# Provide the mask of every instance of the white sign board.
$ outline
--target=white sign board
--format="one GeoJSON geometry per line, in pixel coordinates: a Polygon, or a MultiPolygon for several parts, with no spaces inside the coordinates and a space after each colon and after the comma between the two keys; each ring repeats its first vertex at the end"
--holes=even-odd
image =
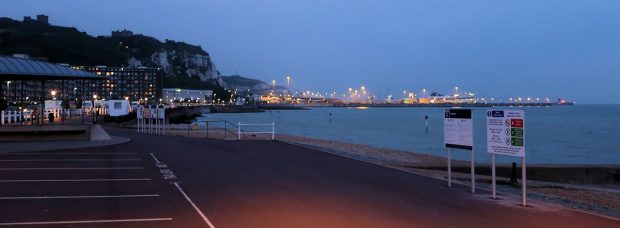
{"type": "Polygon", "coordinates": [[[473,150],[473,123],[471,111],[470,109],[448,109],[445,111],[444,126],[444,140],[446,148],[453,148],[469,150],[473,150]]]}
{"type": "Polygon", "coordinates": [[[487,113],[487,143],[488,153],[520,157],[525,157],[525,131],[524,110],[489,110],[487,113]]]}
{"type": "Polygon", "coordinates": [[[155,109],[157,110],[157,118],[160,119],[165,119],[165,108],[159,108],[155,109]]]}
{"type": "Polygon", "coordinates": [[[143,119],[144,115],[143,117],[143,108],[142,106],[138,106],[136,107],[137,119],[143,119]]]}

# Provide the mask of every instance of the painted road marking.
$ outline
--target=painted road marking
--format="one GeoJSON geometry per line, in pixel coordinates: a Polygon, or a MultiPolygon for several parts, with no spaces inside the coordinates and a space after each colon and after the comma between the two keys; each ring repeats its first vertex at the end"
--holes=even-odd
{"type": "Polygon", "coordinates": [[[43,196],[21,197],[0,197],[0,200],[12,200],[31,199],[80,199],[101,198],[128,198],[149,197],[158,197],[161,195],[157,194],[144,194],[140,195],[110,195],[88,196],[43,196]]]}
{"type": "Polygon", "coordinates": [[[151,181],[151,179],[149,178],[135,178],[131,179],[54,179],[24,180],[0,180],[0,183],[5,183],[24,182],[95,182],[116,181],[151,181]]]}
{"type": "Polygon", "coordinates": [[[44,152],[18,152],[14,153],[8,153],[11,155],[133,155],[137,153],[127,153],[121,152],[117,153],[111,152],[95,152],[91,153],[85,152],[57,152],[59,153],[51,152],[46,153],[44,152]]]}
{"type": "Polygon", "coordinates": [[[53,221],[31,222],[20,222],[4,223],[0,223],[0,226],[23,225],[42,225],[65,224],[73,224],[96,223],[110,223],[133,222],[142,222],[165,221],[170,221],[173,219],[171,218],[144,218],[142,219],[124,219],[102,220],[85,220],[63,221],[53,221]]]}
{"type": "Polygon", "coordinates": [[[186,199],[198,213],[209,226],[211,228],[215,228],[214,226],[209,220],[196,205],[181,188],[178,184],[177,182],[173,182],[173,183],[177,188],[179,191],[186,199]]]}
{"type": "Polygon", "coordinates": [[[151,153],[150,154],[157,164],[158,163],[162,163],[153,155],[155,154],[151,153]]]}
{"type": "Polygon", "coordinates": [[[5,160],[0,160],[0,162],[41,162],[60,161],[77,161],[82,162],[101,161],[140,161],[140,159],[9,159],[5,160]]]}
{"type": "Polygon", "coordinates": [[[146,169],[143,167],[94,167],[90,168],[87,167],[83,168],[0,168],[0,171],[17,171],[36,170],[133,170],[146,169]]]}

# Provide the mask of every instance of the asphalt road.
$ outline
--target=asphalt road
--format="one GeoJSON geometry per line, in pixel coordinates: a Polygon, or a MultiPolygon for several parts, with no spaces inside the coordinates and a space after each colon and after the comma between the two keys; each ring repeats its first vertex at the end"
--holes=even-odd
{"type": "Polygon", "coordinates": [[[503,200],[490,200],[488,192],[480,191],[476,194],[469,194],[468,187],[456,185],[448,189],[445,182],[396,170],[274,141],[224,141],[145,135],[128,130],[107,128],[109,134],[133,138],[131,142],[115,146],[24,154],[0,155],[0,225],[13,223],[32,224],[59,221],[68,222],[51,225],[96,227],[209,227],[207,221],[216,227],[545,227],[620,227],[619,221],[535,202],[526,208],[520,207],[518,198],[502,196],[503,200]],[[73,198],[17,198],[15,197],[65,196],[73,198]],[[163,179],[172,174],[176,175],[176,179],[163,179]]]}

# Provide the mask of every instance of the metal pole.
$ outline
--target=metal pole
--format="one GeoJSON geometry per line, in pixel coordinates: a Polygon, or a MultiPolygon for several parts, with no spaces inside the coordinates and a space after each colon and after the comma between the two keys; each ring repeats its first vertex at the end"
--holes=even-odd
{"type": "Polygon", "coordinates": [[[522,157],[522,206],[526,207],[527,206],[526,186],[526,168],[525,157],[522,157]]]}
{"type": "Polygon", "coordinates": [[[41,82],[41,96],[40,100],[41,104],[40,115],[40,122],[42,126],[44,122],[44,112],[45,108],[44,106],[45,92],[44,87],[45,89],[45,82],[43,79],[41,82]]]}
{"type": "Polygon", "coordinates": [[[272,140],[275,140],[275,122],[272,122],[272,140]]]}
{"type": "Polygon", "coordinates": [[[492,198],[495,199],[496,199],[496,175],[495,158],[495,154],[491,154],[492,168],[492,198]]]}
{"type": "Polygon", "coordinates": [[[452,183],[451,178],[451,148],[447,148],[448,156],[447,162],[448,166],[447,168],[448,170],[448,187],[451,187],[451,181],[452,183]]]}
{"type": "Polygon", "coordinates": [[[209,136],[209,122],[207,121],[205,122],[206,126],[206,137],[208,140],[209,136]]]}
{"type": "Polygon", "coordinates": [[[228,138],[227,137],[227,126],[226,122],[224,122],[225,130],[224,134],[225,133],[224,139],[228,138]]]}
{"type": "MultiPolygon", "coordinates": [[[[1,80],[0,81],[0,112],[3,111],[4,111],[4,106],[3,101],[5,101],[4,95],[4,91],[3,84],[6,82],[1,80]]],[[[3,121],[3,120],[4,119],[0,120],[3,121]]],[[[0,124],[2,123],[1,121],[0,124]]]]}
{"type": "Polygon", "coordinates": [[[239,121],[238,126],[238,140],[241,140],[241,124],[239,121]]]}
{"type": "Polygon", "coordinates": [[[474,193],[475,193],[475,168],[474,157],[474,153],[473,146],[470,154],[471,166],[471,192],[474,193]]]}
{"type": "Polygon", "coordinates": [[[21,86],[20,91],[21,96],[20,97],[20,111],[19,109],[20,115],[20,125],[24,125],[24,119],[23,121],[24,115],[23,116],[24,104],[24,80],[20,81],[21,86]]]}
{"type": "Polygon", "coordinates": [[[426,133],[430,132],[429,131],[428,116],[425,116],[425,121],[426,133]]]}
{"type": "Polygon", "coordinates": [[[65,99],[64,95],[65,89],[65,80],[62,80],[61,93],[60,95],[61,99],[61,125],[64,125],[64,114],[65,116],[64,109],[62,103],[65,99]]]}
{"type": "Polygon", "coordinates": [[[85,115],[84,100],[84,90],[85,92],[84,86],[84,80],[80,80],[81,87],[81,91],[80,98],[81,96],[80,102],[82,102],[82,104],[80,104],[81,110],[81,123],[84,124],[85,115]]]}

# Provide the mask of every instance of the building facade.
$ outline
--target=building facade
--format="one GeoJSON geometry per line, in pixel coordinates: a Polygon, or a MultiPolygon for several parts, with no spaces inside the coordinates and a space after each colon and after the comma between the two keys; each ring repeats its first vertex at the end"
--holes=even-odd
{"type": "Polygon", "coordinates": [[[97,94],[98,99],[124,99],[132,101],[148,102],[149,100],[153,102],[162,98],[162,91],[164,72],[158,68],[150,68],[144,67],[134,68],[95,66],[71,66],[72,69],[82,70],[92,72],[100,76],[105,76],[106,80],[87,82],[82,85],[73,85],[77,97],[92,97],[97,94]]]}
{"type": "MultiPolygon", "coordinates": [[[[72,66],[65,64],[57,64],[63,67],[90,72],[97,76],[101,76],[105,78],[96,77],[98,80],[90,80],[86,79],[76,80],[45,80],[45,82],[32,80],[3,80],[0,91],[0,100],[6,102],[9,106],[20,104],[30,104],[35,105],[42,100],[60,100],[71,101],[67,103],[78,104],[84,100],[90,100],[94,99],[96,94],[96,99],[123,99],[145,103],[157,103],[162,97],[162,91],[164,72],[158,68],[136,67],[132,68],[97,66],[72,66]],[[43,89],[44,93],[40,93],[43,89]]],[[[32,59],[25,55],[15,55],[10,59],[32,59]]]]}

